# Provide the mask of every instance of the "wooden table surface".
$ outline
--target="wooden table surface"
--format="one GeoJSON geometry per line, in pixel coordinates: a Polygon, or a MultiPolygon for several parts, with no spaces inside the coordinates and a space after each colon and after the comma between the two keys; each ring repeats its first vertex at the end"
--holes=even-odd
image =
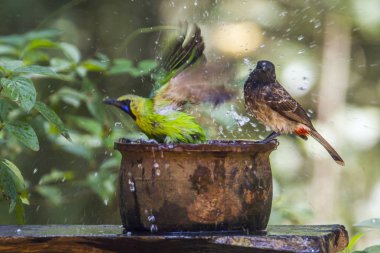
{"type": "Polygon", "coordinates": [[[342,225],[294,226],[269,226],[266,234],[258,235],[246,234],[240,231],[216,232],[182,232],[155,234],[138,234],[134,233],[122,234],[123,227],[115,225],[32,225],[14,226],[2,225],[0,229],[0,252],[120,252],[143,253],[154,252],[158,253],[165,252],[175,253],[198,252],[242,252],[337,252],[343,250],[348,244],[348,233],[342,225]]]}

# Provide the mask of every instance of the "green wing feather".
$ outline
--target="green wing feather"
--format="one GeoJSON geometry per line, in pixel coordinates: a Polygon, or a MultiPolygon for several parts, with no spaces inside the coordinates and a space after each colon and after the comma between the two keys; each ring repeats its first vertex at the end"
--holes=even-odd
{"type": "Polygon", "coordinates": [[[203,53],[205,47],[200,28],[195,24],[191,25],[191,27],[186,23],[182,23],[180,26],[180,31],[178,36],[178,34],[167,43],[166,49],[164,49],[161,58],[161,63],[158,70],[156,74],[156,81],[153,88],[153,92],[151,94],[152,97],[164,86],[175,76],[187,68],[198,62],[204,62],[205,60],[203,53]]]}

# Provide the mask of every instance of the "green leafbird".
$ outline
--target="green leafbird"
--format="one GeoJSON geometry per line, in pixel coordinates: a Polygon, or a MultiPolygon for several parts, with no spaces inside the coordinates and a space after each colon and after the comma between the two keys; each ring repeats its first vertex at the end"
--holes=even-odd
{"type": "Polygon", "coordinates": [[[135,95],[125,95],[115,99],[104,99],[105,103],[115,106],[131,116],[135,121],[140,130],[150,138],[162,143],[201,143],[206,141],[205,133],[202,127],[198,124],[193,116],[181,111],[184,104],[189,103],[195,104],[203,102],[208,102],[217,105],[231,98],[234,93],[223,85],[211,85],[216,81],[220,81],[220,73],[216,74],[221,68],[215,65],[206,64],[203,52],[205,47],[200,28],[196,25],[189,26],[185,23],[182,27],[181,35],[169,44],[163,55],[159,73],[160,79],[155,84],[150,97],[146,98],[135,95]]]}

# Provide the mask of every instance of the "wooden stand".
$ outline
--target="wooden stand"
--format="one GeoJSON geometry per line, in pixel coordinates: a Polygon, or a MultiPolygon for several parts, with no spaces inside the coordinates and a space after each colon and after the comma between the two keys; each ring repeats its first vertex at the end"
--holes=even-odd
{"type": "Polygon", "coordinates": [[[136,253],[161,252],[165,253],[210,252],[238,252],[242,253],[254,252],[258,253],[265,252],[337,252],[342,250],[348,245],[348,234],[344,227],[340,225],[296,226],[268,226],[267,233],[262,235],[256,235],[246,234],[240,231],[212,232],[194,232],[182,233],[178,232],[161,234],[136,234],[132,233],[122,234],[123,227],[114,225],[49,225],[45,226],[35,225],[26,225],[24,226],[0,226],[0,252],[119,252],[136,253]]]}

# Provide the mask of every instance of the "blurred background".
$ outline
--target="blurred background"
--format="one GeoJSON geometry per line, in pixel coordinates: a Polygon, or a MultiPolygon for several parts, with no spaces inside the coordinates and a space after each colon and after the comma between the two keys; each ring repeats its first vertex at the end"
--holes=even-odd
{"type": "MultiPolygon", "coordinates": [[[[126,136],[140,136],[132,120],[113,109],[92,104],[94,100],[130,93],[147,96],[152,84],[147,65],[154,66],[154,61],[159,53],[161,40],[169,33],[164,28],[186,20],[200,25],[205,42],[207,60],[225,63],[231,77],[231,86],[240,93],[235,100],[216,108],[197,106],[190,110],[206,129],[209,139],[262,139],[270,132],[245,113],[241,89],[249,73],[255,66],[257,60],[266,59],[275,63],[279,81],[307,111],[319,131],[336,149],[347,163],[345,167],[338,166],[315,140],[306,141],[290,136],[279,137],[280,146],[270,155],[274,177],[274,201],[270,224],[320,224],[343,223],[352,234],[360,231],[352,225],[364,220],[380,217],[380,109],[380,0],[329,1],[325,0],[285,0],[273,1],[261,0],[239,1],[226,0],[156,1],[93,0],[55,1],[44,0],[30,1],[14,1],[6,0],[1,3],[0,15],[2,20],[0,35],[22,34],[39,29],[55,28],[61,32],[55,41],[69,43],[77,48],[76,79],[65,80],[41,78],[34,81],[40,99],[49,104],[63,120],[73,138],[71,143],[56,134],[36,117],[34,124],[40,143],[40,151],[35,152],[24,149],[17,143],[3,144],[0,153],[2,157],[12,157],[12,161],[21,169],[30,193],[30,205],[25,207],[27,224],[120,224],[116,195],[117,174],[120,156],[112,147],[113,140],[126,136]],[[113,63],[114,70],[106,73],[101,65],[113,63]],[[131,63],[136,71],[123,71],[131,63]],[[132,33],[141,28],[149,28],[142,32],[132,33]]],[[[42,53],[30,54],[30,61],[59,68],[66,66],[53,51],[54,58],[43,58],[42,53]]],[[[8,203],[4,201],[0,203],[0,224],[12,224],[16,222],[13,214],[8,212],[8,203]]],[[[380,243],[380,232],[372,231],[360,240],[362,245],[380,243]]]]}

